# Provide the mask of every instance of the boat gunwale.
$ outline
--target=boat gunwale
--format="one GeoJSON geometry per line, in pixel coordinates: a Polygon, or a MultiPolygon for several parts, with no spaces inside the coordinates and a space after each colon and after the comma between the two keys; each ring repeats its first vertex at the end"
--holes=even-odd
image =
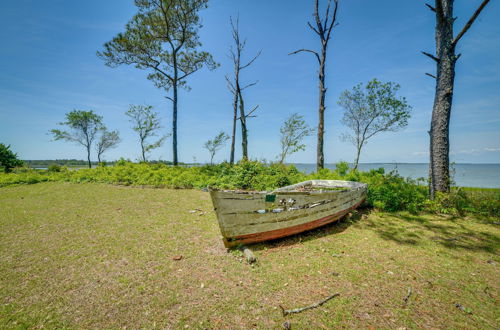
{"type": "Polygon", "coordinates": [[[355,181],[339,180],[308,180],[295,184],[286,186],[269,191],[256,191],[240,190],[210,189],[210,192],[219,193],[230,193],[242,195],[264,195],[269,194],[292,195],[304,194],[305,195],[316,195],[328,193],[338,193],[355,190],[363,189],[367,189],[367,184],[355,181]],[[346,188],[344,189],[320,191],[322,190],[310,191],[294,190],[297,188],[305,187],[307,186],[331,188],[346,188]],[[332,185],[321,185],[326,182],[327,183],[336,183],[332,185]],[[347,184],[347,186],[343,185],[347,184]]]}

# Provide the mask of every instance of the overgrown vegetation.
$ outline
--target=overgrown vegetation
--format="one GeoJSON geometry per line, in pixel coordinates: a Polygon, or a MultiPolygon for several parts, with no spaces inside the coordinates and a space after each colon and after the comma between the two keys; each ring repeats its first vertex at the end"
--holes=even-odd
{"type": "Polygon", "coordinates": [[[383,168],[367,172],[351,171],[346,163],[339,163],[335,170],[324,169],[316,173],[308,174],[299,171],[295,166],[275,163],[268,164],[256,161],[242,161],[232,166],[227,163],[189,167],[174,167],[164,164],[139,164],[121,160],[113,166],[101,166],[91,169],[70,170],[65,166],[48,170],[37,170],[26,168],[19,168],[12,173],[0,174],[0,187],[18,184],[31,184],[50,181],[59,182],[85,183],[90,182],[137,186],[165,187],[178,189],[193,188],[243,189],[260,191],[273,189],[311,179],[336,179],[366,182],[369,188],[368,192],[367,205],[385,211],[408,211],[414,213],[426,211],[428,212],[461,216],[469,214],[500,217],[500,189],[488,189],[456,188],[449,194],[439,194],[434,201],[428,200],[428,190],[424,182],[401,177],[395,172],[385,173],[383,168]]]}
{"type": "Polygon", "coordinates": [[[99,184],[47,183],[29,186],[13,186],[0,189],[0,329],[154,329],[280,329],[287,320],[294,329],[498,329],[498,296],[500,289],[498,275],[500,227],[470,218],[464,219],[432,215],[390,214],[381,212],[357,213],[335,224],[284,239],[255,245],[253,249],[258,261],[253,267],[243,261],[239,251],[228,254],[223,247],[217,222],[208,194],[198,190],[138,189],[99,184]],[[319,308],[283,317],[279,306],[289,309],[308,305],[335,293],[341,294],[319,308]],[[411,296],[405,301],[409,288],[413,289],[411,296]],[[196,208],[205,212],[191,213],[196,208]]]}

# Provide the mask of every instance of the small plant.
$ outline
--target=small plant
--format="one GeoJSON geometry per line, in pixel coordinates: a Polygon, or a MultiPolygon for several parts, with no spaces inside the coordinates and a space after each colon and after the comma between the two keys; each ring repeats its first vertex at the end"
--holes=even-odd
{"type": "Polygon", "coordinates": [[[209,140],[204,144],[204,148],[209,152],[210,156],[210,165],[214,164],[213,163],[213,159],[217,151],[221,149],[226,143],[230,138],[229,137],[225,132],[222,131],[211,140],[209,140]]]}
{"type": "Polygon", "coordinates": [[[341,161],[336,164],[336,171],[340,176],[344,176],[346,175],[350,168],[349,163],[345,161],[341,161]]]}
{"type": "Polygon", "coordinates": [[[54,164],[50,164],[48,167],[48,172],[61,172],[61,166],[55,163],[54,164]]]}

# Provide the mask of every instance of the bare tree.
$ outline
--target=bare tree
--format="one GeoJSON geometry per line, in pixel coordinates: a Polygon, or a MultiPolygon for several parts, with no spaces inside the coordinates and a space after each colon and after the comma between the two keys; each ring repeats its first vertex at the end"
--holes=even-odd
{"type": "Polygon", "coordinates": [[[338,0],[333,0],[333,10],[331,13],[331,8],[332,0],[328,0],[324,19],[321,18],[319,12],[319,0],[315,0],[313,16],[315,20],[314,25],[309,22],[306,24],[320,37],[321,47],[320,53],[314,50],[306,49],[300,49],[289,54],[296,54],[300,52],[308,52],[314,54],[319,64],[318,76],[319,80],[319,107],[318,111],[319,117],[317,133],[317,170],[324,169],[324,127],[325,99],[327,89],[325,85],[325,70],[328,44],[330,39],[333,28],[339,24],[336,21],[338,6],[338,0]]]}
{"type": "Polygon", "coordinates": [[[345,125],[350,128],[353,132],[352,134],[344,134],[341,138],[350,142],[356,146],[357,151],[354,169],[356,170],[358,166],[361,150],[371,137],[381,132],[390,131],[396,131],[406,126],[410,117],[411,108],[407,103],[405,98],[399,98],[395,95],[401,86],[392,82],[382,83],[375,78],[365,86],[359,84],[350,91],[346,90],[341,95],[338,104],[344,108],[344,115],[341,121],[345,125]]]}
{"type": "Polygon", "coordinates": [[[100,164],[101,160],[101,157],[104,152],[112,148],[115,148],[121,141],[118,131],[109,131],[104,127],[101,131],[98,139],[96,144],[96,148],[98,161],[100,164]]]}
{"type": "Polygon", "coordinates": [[[232,59],[234,67],[234,77],[232,80],[226,75],[228,87],[233,95],[233,120],[231,141],[230,164],[234,164],[236,130],[236,123],[238,119],[240,120],[242,132],[242,153],[243,159],[248,159],[248,132],[246,120],[250,117],[256,117],[252,114],[259,106],[254,107],[250,112],[246,113],[242,91],[247,88],[255,85],[257,81],[243,86],[240,83],[240,71],[248,67],[261,55],[261,50],[250,60],[246,64],[242,64],[242,53],[246,44],[246,39],[242,41],[239,34],[239,16],[234,23],[231,17],[230,19],[231,29],[235,47],[230,47],[230,58],[232,59]],[[240,114],[238,118],[238,108],[239,106],[240,114]]]}
{"type": "Polygon", "coordinates": [[[206,8],[208,0],[134,0],[139,12],[127,24],[124,33],[120,33],[104,45],[104,50],[96,54],[111,67],[116,67],[120,65],[133,65],[137,68],[150,71],[147,77],[158,87],[167,91],[172,90],[172,95],[165,97],[172,101],[173,161],[174,165],[178,165],[177,135],[178,88],[189,89],[186,81],[188,77],[205,66],[212,70],[218,66],[208,52],[197,50],[201,45],[197,31],[202,27],[198,13],[201,9],[206,8]]]}
{"type": "Polygon", "coordinates": [[[452,104],[454,86],[455,70],[455,65],[461,54],[455,54],[457,44],[464,35],[470,28],[483,9],[488,4],[489,0],[483,0],[477,9],[459,33],[455,37],[453,31],[453,26],[456,19],[453,15],[453,10],[454,0],[435,0],[435,5],[425,4],[429,9],[435,13],[436,19],[435,37],[436,41],[436,56],[426,52],[421,52],[436,62],[436,74],[426,74],[436,79],[435,95],[432,116],[431,125],[429,133],[430,137],[430,146],[429,189],[431,198],[434,198],[436,191],[443,192],[450,192],[449,146],[449,126],[452,104]]]}
{"type": "Polygon", "coordinates": [[[217,136],[215,136],[213,140],[209,140],[204,144],[204,148],[208,150],[210,154],[210,165],[214,164],[213,163],[213,159],[215,155],[218,150],[223,147],[229,138],[229,137],[226,133],[221,131],[217,136]]]}
{"type": "Polygon", "coordinates": [[[125,114],[130,118],[129,121],[133,124],[132,129],[138,133],[141,148],[142,160],[143,162],[147,162],[147,155],[150,151],[159,147],[163,144],[165,140],[170,134],[162,136],[156,142],[148,142],[148,139],[155,136],[158,136],[158,131],[162,128],[159,117],[159,113],[153,111],[153,107],[148,105],[130,105],[129,109],[125,114]]]}
{"type": "Polygon", "coordinates": [[[281,151],[279,157],[279,162],[283,163],[287,155],[300,151],[305,150],[306,145],[302,143],[303,139],[308,136],[312,135],[314,133],[314,129],[309,127],[303,119],[303,117],[296,113],[294,113],[286,120],[280,129],[281,136],[280,140],[281,144],[281,151]]]}

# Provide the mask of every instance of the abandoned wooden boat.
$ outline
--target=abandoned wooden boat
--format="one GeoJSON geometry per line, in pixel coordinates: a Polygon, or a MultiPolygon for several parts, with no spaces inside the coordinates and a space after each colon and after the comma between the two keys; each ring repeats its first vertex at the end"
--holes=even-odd
{"type": "Polygon", "coordinates": [[[277,189],[271,192],[210,190],[212,200],[217,216],[225,247],[255,243],[284,237],[319,227],[337,220],[359,206],[366,199],[367,185],[359,182],[332,180],[311,180],[277,189]]]}

